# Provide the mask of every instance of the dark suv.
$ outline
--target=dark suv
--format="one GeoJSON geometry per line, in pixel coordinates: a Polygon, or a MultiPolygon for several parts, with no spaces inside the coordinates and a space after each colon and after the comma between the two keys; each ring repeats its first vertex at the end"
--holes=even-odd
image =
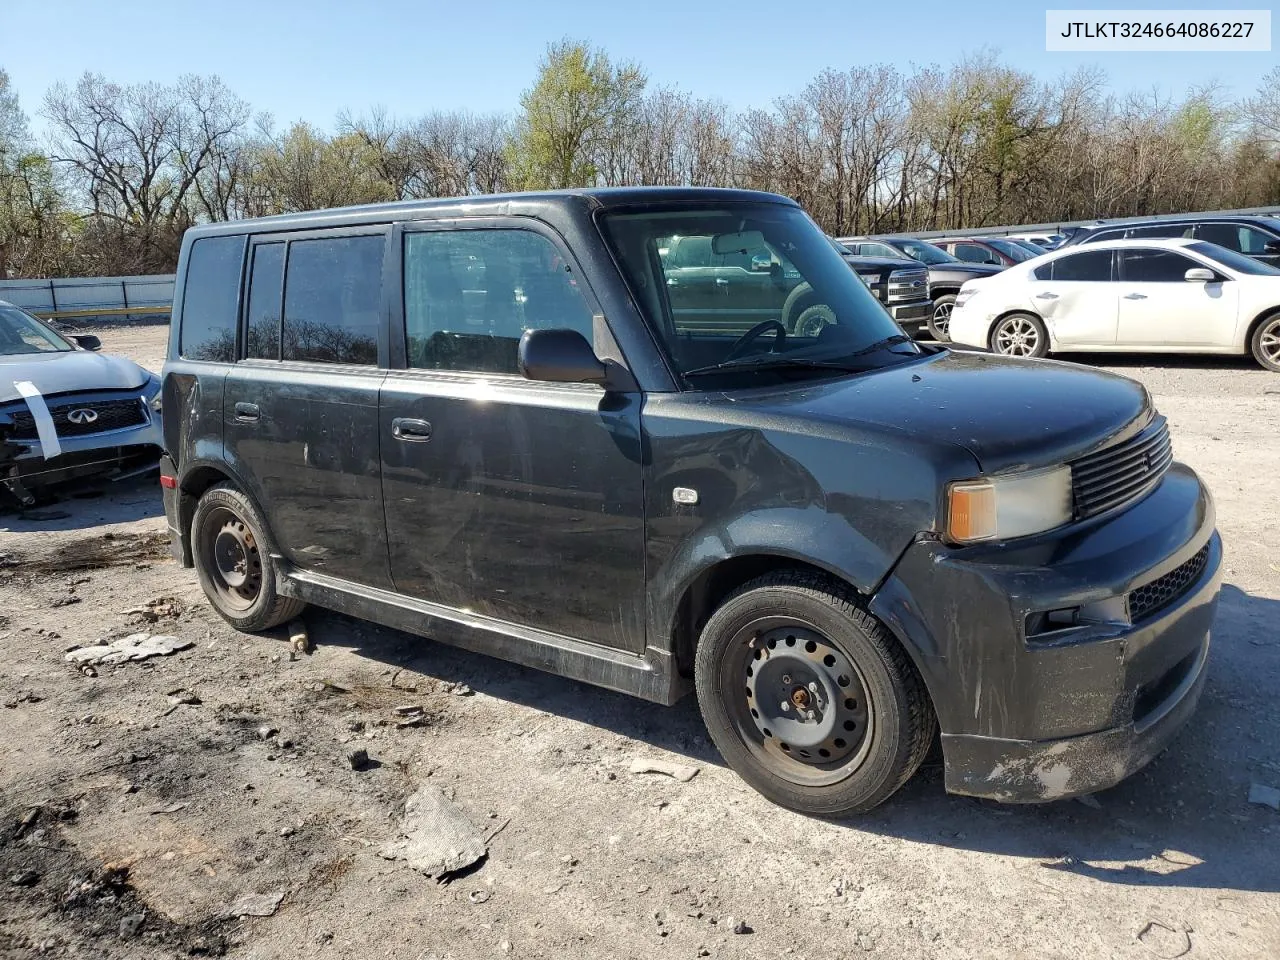
{"type": "Polygon", "coordinates": [[[164,502],[176,557],[194,569],[214,609],[240,630],[267,630],[313,604],[667,704],[694,688],[710,734],[729,765],[769,798],[798,810],[829,816],[867,810],[911,777],[941,728],[947,790],[1003,800],[1042,801],[1082,794],[1113,784],[1150,760],[1192,713],[1204,682],[1222,556],[1210,497],[1193,471],[1173,462],[1166,424],[1138,383],[1076,366],[948,351],[907,338],[814,223],[789,199],[745,191],[653,187],[405,202],[195,227],[183,239],[164,382],[164,502]],[[724,275],[755,290],[692,291],[662,260],[682,238],[703,237],[713,256],[764,258],[830,319],[795,331],[775,315],[777,294],[749,276],[724,275]]]}
{"type": "Polygon", "coordinates": [[[933,303],[933,309],[927,325],[930,335],[939,342],[949,342],[948,328],[950,315],[961,286],[969,280],[992,275],[1004,269],[1002,265],[961,261],[930,243],[918,239],[894,237],[875,237],[871,238],[851,237],[838,240],[844,247],[857,255],[908,257],[924,264],[927,270],[929,296],[933,303]]]}
{"type": "Polygon", "coordinates": [[[1101,224],[1077,228],[1061,246],[1071,246],[1103,240],[1129,239],[1190,238],[1216,244],[1274,266],[1280,266],[1280,218],[1258,217],[1183,217],[1123,224],[1101,224]]]}

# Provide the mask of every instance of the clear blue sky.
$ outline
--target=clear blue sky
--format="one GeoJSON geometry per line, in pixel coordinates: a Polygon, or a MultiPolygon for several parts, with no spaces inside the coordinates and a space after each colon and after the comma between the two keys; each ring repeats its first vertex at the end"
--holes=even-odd
{"type": "MultiPolygon", "coordinates": [[[[1252,94],[1263,74],[1279,61],[1277,53],[1064,54],[1044,52],[1044,9],[1098,7],[1096,3],[1051,2],[858,2],[854,0],[737,0],[733,2],[467,0],[203,0],[0,0],[0,66],[7,70],[33,123],[45,90],[57,80],[73,81],[87,69],[119,82],[171,81],[182,73],[218,74],[237,93],[282,124],[301,118],[329,128],[338,112],[383,105],[395,116],[410,117],[433,109],[514,110],[520,92],[530,85],[547,42],[567,35],[604,47],[614,59],[636,59],[646,68],[654,85],[676,85],[697,95],[717,97],[735,108],[767,104],[778,96],[799,91],[819,70],[880,62],[945,66],[984,47],[996,50],[1005,62],[1049,80],[1084,63],[1100,64],[1116,90],[1159,88],[1170,94],[1216,78],[1234,95],[1252,94]]],[[[1168,8],[1177,4],[1114,0],[1108,8],[1168,8]]],[[[1244,0],[1230,7],[1267,7],[1261,0],[1244,0]]]]}

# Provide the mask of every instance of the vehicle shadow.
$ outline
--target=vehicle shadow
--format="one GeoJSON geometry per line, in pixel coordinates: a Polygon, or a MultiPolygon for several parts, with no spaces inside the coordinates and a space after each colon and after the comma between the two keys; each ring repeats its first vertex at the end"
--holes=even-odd
{"type": "MultiPolygon", "coordinates": [[[[946,794],[937,751],[899,793],[871,813],[839,823],[845,829],[1039,862],[1044,886],[1052,887],[1054,873],[1066,871],[1113,884],[1228,889],[1265,892],[1280,892],[1280,866],[1269,838],[1280,825],[1275,811],[1246,802],[1251,779],[1280,787],[1280,730],[1271,693],[1280,681],[1280,641],[1268,625],[1280,622],[1280,601],[1251,595],[1229,584],[1223,590],[1215,631],[1209,681],[1196,715],[1164,755],[1120,785],[1095,795],[1089,806],[1076,800],[1040,805],[1007,805],[946,794]]],[[[463,683],[488,696],[563,717],[675,753],[699,764],[724,766],[706,733],[692,695],[671,709],[334,614],[315,611],[308,614],[314,641],[352,648],[356,654],[443,682],[463,683]]]]}
{"type": "Polygon", "coordinates": [[[164,515],[162,495],[156,476],[152,474],[119,481],[82,482],[57,488],[40,497],[38,504],[25,509],[0,489],[0,532],[31,533],[84,530],[106,524],[121,524],[164,515]]]}

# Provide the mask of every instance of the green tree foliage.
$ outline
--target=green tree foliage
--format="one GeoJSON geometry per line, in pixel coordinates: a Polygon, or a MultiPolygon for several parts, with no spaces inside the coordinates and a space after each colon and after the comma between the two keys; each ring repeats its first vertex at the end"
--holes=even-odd
{"type": "Polygon", "coordinates": [[[648,78],[636,64],[626,63],[615,66],[605,52],[575,41],[565,40],[550,45],[540,65],[536,83],[520,97],[521,109],[509,155],[515,182],[527,189],[549,189],[595,185],[600,178],[602,156],[613,148],[633,129],[648,78]]]}

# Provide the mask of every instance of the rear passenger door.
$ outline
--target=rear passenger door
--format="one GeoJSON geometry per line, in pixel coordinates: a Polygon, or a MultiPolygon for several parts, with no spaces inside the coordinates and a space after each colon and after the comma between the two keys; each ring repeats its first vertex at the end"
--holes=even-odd
{"type": "Polygon", "coordinates": [[[517,371],[518,340],[526,329],[574,329],[593,341],[598,354],[618,356],[590,292],[556,236],[531,220],[515,218],[404,226],[395,244],[403,252],[392,366],[382,390],[379,430],[390,559],[396,590],[411,597],[528,628],[640,653],[644,648],[645,590],[639,393],[607,392],[597,385],[536,382],[524,379],[517,371]]]}
{"type": "Polygon", "coordinates": [[[386,356],[383,275],[389,229],[377,227],[253,237],[249,247],[238,361],[227,377],[224,395],[224,433],[227,458],[257,502],[285,560],[300,568],[370,586],[390,587],[380,477],[378,402],[386,356]]]}
{"type": "Polygon", "coordinates": [[[1118,316],[1118,292],[1113,270],[1113,252],[1109,249],[1083,249],[1039,265],[1029,274],[1028,293],[1030,307],[1045,320],[1055,343],[1076,349],[1092,346],[1110,346],[1116,343],[1118,316]]]}

